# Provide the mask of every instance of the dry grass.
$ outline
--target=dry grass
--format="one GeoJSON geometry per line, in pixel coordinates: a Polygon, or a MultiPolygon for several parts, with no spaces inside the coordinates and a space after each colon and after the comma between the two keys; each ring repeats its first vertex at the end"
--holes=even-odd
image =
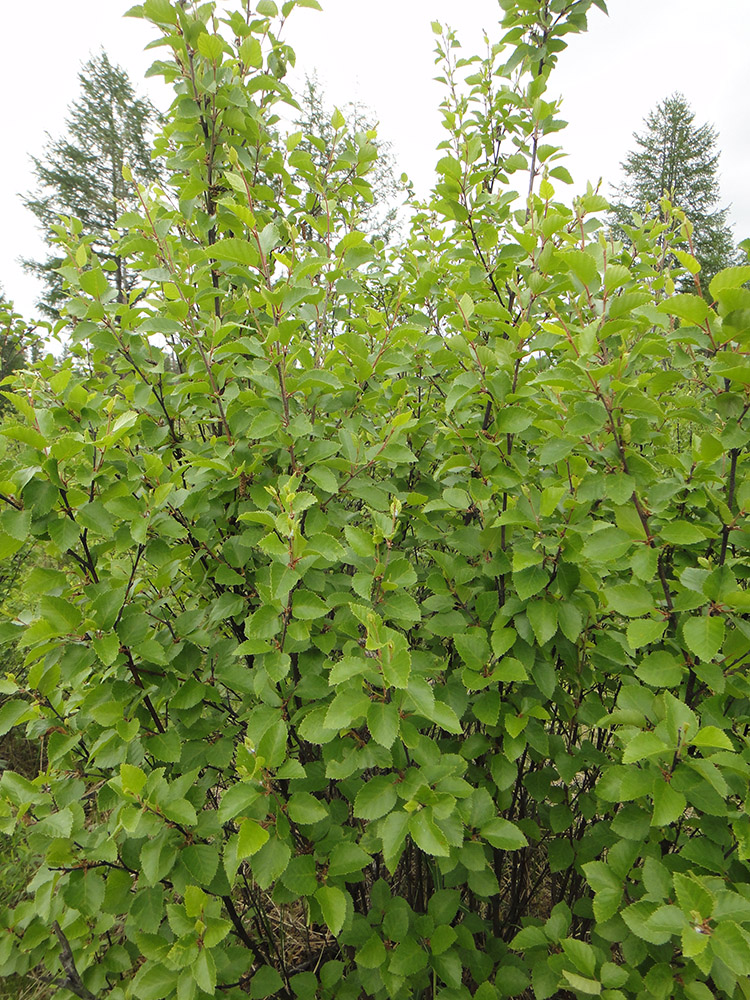
{"type": "Polygon", "coordinates": [[[31,979],[14,976],[6,979],[0,979],[0,1000],[47,1000],[53,995],[49,987],[43,984],[35,984],[31,979]]]}

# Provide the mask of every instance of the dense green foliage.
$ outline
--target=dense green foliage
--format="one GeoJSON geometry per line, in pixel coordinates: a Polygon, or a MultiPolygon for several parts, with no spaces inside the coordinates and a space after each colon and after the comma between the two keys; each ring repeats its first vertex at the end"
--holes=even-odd
{"type": "Polygon", "coordinates": [[[29,574],[27,620],[5,622],[1,636],[25,649],[27,676],[3,679],[0,735],[16,726],[44,744],[46,769],[35,780],[7,771],[0,780],[1,825],[43,858],[23,901],[0,912],[0,976],[43,970],[64,997],[159,1000],[216,997],[483,999],[519,995],[703,1000],[747,996],[750,979],[750,751],[748,744],[750,413],[747,266],[720,272],[706,297],[674,293],[671,251],[689,224],[664,202],[661,220],[646,220],[625,253],[600,222],[608,204],[592,190],[568,205],[554,189],[571,178],[559,163],[557,105],[545,97],[548,77],[567,34],[584,29],[591,0],[502,0],[504,36],[484,59],[462,57],[456,38],[436,23],[446,134],[434,197],[416,213],[405,245],[387,252],[355,229],[373,155],[366,135],[350,137],[336,115],[334,157],[323,167],[278,125],[291,53],[279,37],[279,21],[311,0],[262,1],[220,19],[213,6],[149,0],[132,11],[159,27],[169,56],[156,65],[177,91],[158,146],[170,176],[163,188],[143,189],[116,251],[146,290],[123,303],[74,223],[63,239],[74,350],[61,368],[48,358],[17,378],[3,436],[24,450],[1,468],[0,551],[9,558],[31,539],[61,565],[29,574]]]}
{"type": "MultiPolygon", "coordinates": [[[[37,218],[48,245],[53,244],[58,233],[60,216],[77,218],[81,221],[93,252],[97,255],[123,303],[132,290],[134,276],[125,270],[121,258],[112,253],[113,231],[121,214],[135,200],[135,185],[123,176],[123,165],[128,164],[135,180],[146,183],[157,179],[158,171],[151,155],[150,135],[158,120],[156,109],[147,99],[137,98],[127,72],[111,62],[105,52],[83,65],[80,75],[80,96],[71,107],[65,136],[49,140],[45,154],[33,159],[37,190],[25,197],[24,202],[37,218]]],[[[45,261],[26,261],[27,268],[42,278],[45,289],[40,305],[45,314],[56,319],[65,297],[63,282],[58,270],[65,258],[54,252],[45,261]]]]}
{"type": "Polygon", "coordinates": [[[622,165],[626,180],[616,191],[618,202],[614,207],[614,216],[620,226],[633,225],[633,214],[659,217],[661,199],[666,196],[686,213],[694,228],[691,239],[683,242],[682,250],[693,254],[702,267],[697,278],[688,274],[682,283],[685,291],[692,292],[695,281],[699,282],[705,295],[712,278],[722,269],[736,263],[735,241],[727,221],[728,209],[720,209],[719,154],[716,148],[717,132],[708,124],[696,125],[694,113],[683,94],[674,94],[660,102],[646,117],[643,135],[634,134],[635,146],[622,165]]]}

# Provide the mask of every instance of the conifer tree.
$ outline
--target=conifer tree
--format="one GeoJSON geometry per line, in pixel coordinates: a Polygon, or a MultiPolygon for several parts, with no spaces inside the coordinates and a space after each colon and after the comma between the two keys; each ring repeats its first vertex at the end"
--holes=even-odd
{"type": "MultiPolygon", "coordinates": [[[[151,158],[149,136],[158,120],[158,112],[148,99],[137,97],[126,70],[112,63],[104,51],[83,66],[79,77],[81,89],[80,96],[71,106],[65,136],[50,139],[45,154],[32,160],[38,185],[36,192],[24,196],[24,203],[36,216],[48,244],[53,245],[53,226],[58,224],[60,216],[72,216],[81,220],[83,236],[90,238],[90,248],[110,275],[120,301],[125,301],[134,279],[125,270],[119,257],[113,253],[111,231],[115,229],[118,216],[135,201],[135,182],[150,183],[158,177],[158,167],[151,158]],[[129,165],[133,181],[124,180],[122,168],[129,165]]],[[[39,306],[47,315],[56,318],[63,295],[63,278],[57,271],[64,260],[54,251],[43,261],[25,261],[26,268],[41,277],[46,287],[39,306]]]]}
{"type": "MultiPolygon", "coordinates": [[[[733,236],[727,221],[728,209],[719,207],[720,189],[718,172],[719,152],[716,147],[718,136],[716,130],[708,123],[696,125],[694,112],[682,94],[676,93],[662,100],[644,119],[645,132],[634,134],[635,146],[621,165],[626,180],[616,189],[618,200],[612,212],[618,228],[632,223],[634,213],[646,218],[660,212],[659,202],[667,192],[673,205],[683,210],[694,227],[692,238],[692,252],[702,267],[699,274],[701,286],[705,292],[711,279],[721,269],[734,263],[736,254],[733,236]]],[[[695,288],[693,278],[684,282],[687,291],[695,288]]]]}

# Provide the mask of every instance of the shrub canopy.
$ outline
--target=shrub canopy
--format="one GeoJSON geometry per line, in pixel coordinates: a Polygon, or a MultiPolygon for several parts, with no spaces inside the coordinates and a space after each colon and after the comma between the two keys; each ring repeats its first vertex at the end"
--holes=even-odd
{"type": "Polygon", "coordinates": [[[140,298],[120,303],[75,221],[62,238],[73,354],[60,366],[50,359],[17,376],[3,438],[20,445],[1,469],[0,553],[9,558],[30,538],[55,560],[28,576],[28,618],[3,624],[1,636],[26,650],[26,674],[3,679],[0,734],[17,725],[43,746],[45,769],[35,781],[7,771],[0,779],[2,827],[21,831],[42,860],[25,898],[0,914],[0,975],[40,968],[68,995],[129,1000],[197,1000],[207,997],[357,998],[559,996],[704,1000],[746,996],[750,979],[748,609],[749,267],[718,273],[706,298],[675,293],[668,249],[691,224],[669,207],[635,233],[627,254],[600,222],[608,204],[593,189],[569,203],[555,190],[570,180],[554,141],[562,123],[545,87],[568,33],[583,30],[591,1],[502,2],[504,35],[484,58],[463,58],[454,36],[436,24],[446,130],[434,196],[415,211],[409,240],[387,252],[356,229],[375,146],[336,115],[330,155],[322,164],[281,131],[279,112],[293,101],[283,77],[294,55],[279,37],[279,22],[304,2],[263,0],[221,18],[215,6],[149,0],[131,12],[154,22],[167,55],[156,66],[177,94],[156,147],[169,166],[169,184],[141,192],[116,251],[139,278],[140,298]]]}

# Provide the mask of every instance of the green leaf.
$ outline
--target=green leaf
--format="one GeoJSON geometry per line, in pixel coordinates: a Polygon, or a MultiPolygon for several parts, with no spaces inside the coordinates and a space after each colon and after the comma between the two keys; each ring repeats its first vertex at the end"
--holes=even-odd
{"type": "Polygon", "coordinates": [[[705,300],[696,295],[688,294],[678,294],[660,304],[657,308],[662,312],[679,317],[689,323],[697,325],[703,324],[710,314],[710,309],[705,300]]]}
{"type": "Polygon", "coordinates": [[[668,754],[673,751],[653,731],[640,731],[627,740],[622,759],[624,764],[636,763],[654,756],[668,754]]]}
{"type": "Polygon", "coordinates": [[[220,61],[224,50],[224,43],[220,36],[202,32],[197,39],[197,48],[201,55],[212,61],[220,61]]]}
{"type": "Polygon", "coordinates": [[[456,932],[454,928],[448,925],[439,925],[435,929],[430,938],[430,949],[433,955],[438,955],[442,954],[446,951],[453,945],[457,938],[456,932]]]}
{"type": "Polygon", "coordinates": [[[80,275],[80,282],[82,290],[98,300],[110,287],[109,282],[100,268],[95,268],[85,272],[80,275]]]}
{"type": "Polygon", "coordinates": [[[196,983],[202,991],[210,996],[215,994],[217,975],[215,961],[209,949],[204,947],[199,952],[197,958],[193,964],[192,969],[193,975],[196,983]]]}
{"type": "Polygon", "coordinates": [[[735,975],[743,977],[750,975],[750,937],[738,924],[730,920],[725,920],[720,922],[712,932],[710,943],[713,954],[723,962],[735,975]]]}
{"type": "Polygon", "coordinates": [[[373,933],[355,954],[355,962],[363,968],[374,969],[381,967],[386,962],[386,953],[385,946],[379,934],[373,933]]]}
{"type": "Polygon", "coordinates": [[[184,903],[187,915],[194,918],[200,916],[207,904],[209,897],[203,890],[195,886],[189,885],[185,887],[184,896],[184,903]]]}
{"type": "Polygon", "coordinates": [[[412,814],[409,821],[409,832],[413,840],[421,850],[430,855],[438,857],[447,857],[450,853],[450,848],[444,834],[434,821],[431,809],[422,809],[412,814]]]}
{"type": "Polygon", "coordinates": [[[220,822],[225,823],[249,808],[258,798],[260,793],[257,787],[249,782],[239,782],[230,786],[222,795],[217,813],[220,822]]]}
{"type": "Polygon", "coordinates": [[[478,671],[487,666],[490,658],[490,650],[485,629],[473,628],[465,633],[454,636],[453,640],[457,650],[463,661],[469,668],[478,671]]]}
{"type": "Polygon", "coordinates": [[[347,841],[338,844],[332,851],[328,868],[328,875],[333,878],[357,874],[372,863],[372,857],[357,844],[347,841]]]}
{"type": "Polygon", "coordinates": [[[598,981],[583,977],[566,969],[563,969],[563,975],[572,989],[587,995],[600,995],[602,991],[602,984],[598,981]]]}
{"type": "Polygon", "coordinates": [[[658,641],[662,636],[666,628],[666,620],[661,621],[650,619],[637,619],[629,622],[626,630],[627,640],[631,649],[635,650],[647,645],[658,641]]]}
{"type": "Polygon", "coordinates": [[[389,813],[395,806],[397,799],[397,794],[393,779],[388,775],[377,775],[364,784],[357,793],[354,804],[354,815],[359,818],[370,820],[375,820],[389,813]]]}
{"type": "Polygon", "coordinates": [[[696,524],[692,524],[688,521],[671,521],[659,528],[659,534],[664,540],[672,545],[695,545],[706,540],[706,533],[696,524]]]}
{"type": "Polygon", "coordinates": [[[480,831],[480,835],[493,847],[503,850],[518,850],[528,845],[528,840],[521,830],[513,823],[501,817],[495,817],[483,826],[480,831]]]}
{"type": "Polygon", "coordinates": [[[496,416],[495,421],[497,429],[500,433],[519,434],[528,428],[533,422],[534,416],[531,411],[522,407],[517,404],[501,408],[496,416]]]}
{"type": "Polygon", "coordinates": [[[343,891],[333,886],[323,885],[316,891],[315,898],[319,905],[325,922],[334,937],[340,933],[344,925],[347,908],[347,897],[343,891]]]}
{"type": "Polygon", "coordinates": [[[660,538],[669,543],[675,545],[690,545],[704,542],[706,537],[704,532],[699,526],[683,520],[676,520],[662,526],[659,530],[660,538]]]}
{"type": "Polygon", "coordinates": [[[378,827],[379,835],[382,839],[384,860],[392,875],[395,871],[404,848],[409,826],[409,814],[402,811],[396,811],[388,814],[378,827]]]}
{"type": "Polygon", "coordinates": [[[685,797],[682,793],[673,788],[671,784],[659,777],[655,781],[653,799],[652,826],[668,826],[676,822],[683,817],[687,804],[685,797]]]}
{"type": "Polygon", "coordinates": [[[596,531],[587,537],[584,543],[583,552],[586,558],[599,562],[609,563],[619,558],[627,552],[633,544],[633,538],[626,532],[618,527],[610,526],[596,531]]]}
{"type": "Polygon", "coordinates": [[[730,750],[734,750],[734,746],[731,740],[725,732],[714,726],[707,726],[700,729],[691,742],[694,746],[716,748],[730,750]]]}
{"type": "Polygon", "coordinates": [[[514,629],[502,627],[498,628],[493,627],[491,634],[491,644],[493,654],[497,657],[503,656],[514,644],[517,638],[517,634],[514,629]]]}
{"type": "Polygon", "coordinates": [[[382,746],[390,748],[393,744],[398,734],[400,722],[398,710],[394,703],[372,702],[367,711],[367,724],[373,739],[382,746]]]}
{"type": "Polygon", "coordinates": [[[592,946],[585,942],[574,938],[565,938],[561,943],[564,954],[571,960],[580,973],[592,979],[596,974],[596,967],[597,963],[596,954],[592,946]]]}
{"type": "Polygon", "coordinates": [[[147,776],[142,769],[130,764],[124,763],[120,765],[120,774],[121,784],[124,791],[133,795],[138,796],[147,782],[147,776]]]}
{"type": "Polygon", "coordinates": [[[120,642],[119,638],[115,632],[109,632],[98,638],[92,639],[92,644],[101,662],[106,666],[111,666],[115,661],[120,651],[120,642]]]}
{"type": "Polygon", "coordinates": [[[608,603],[614,610],[623,615],[634,618],[648,614],[654,607],[655,601],[648,589],[640,585],[631,583],[618,585],[605,588],[604,594],[608,603]]]}
{"type": "Polygon", "coordinates": [[[338,489],[338,481],[333,471],[326,466],[320,465],[314,465],[306,474],[309,479],[323,490],[332,494],[336,493],[338,489]]]}
{"type": "Polygon", "coordinates": [[[719,299],[720,293],[728,289],[740,288],[750,280],[750,266],[744,265],[745,266],[732,267],[726,268],[718,272],[711,281],[709,285],[709,293],[713,300],[719,299]]]}
{"type": "Polygon", "coordinates": [[[281,427],[281,417],[276,413],[269,410],[264,410],[254,416],[246,433],[250,439],[261,440],[276,435],[281,427]]]}
{"type": "Polygon", "coordinates": [[[272,639],[280,632],[281,626],[277,610],[271,606],[266,605],[261,607],[246,619],[244,629],[246,638],[272,639]]]}
{"type": "Polygon", "coordinates": [[[407,641],[400,633],[392,633],[390,637],[381,650],[381,664],[384,681],[388,686],[399,689],[407,689],[411,672],[411,656],[407,641]]]}
{"type": "Polygon", "coordinates": [[[289,817],[293,822],[305,825],[314,824],[328,818],[329,812],[324,803],[308,792],[300,791],[293,793],[289,799],[287,808],[289,817]]]}
{"type": "Polygon", "coordinates": [[[148,962],[140,968],[133,981],[131,989],[132,995],[140,1000],[163,1000],[174,992],[176,979],[175,972],[153,962],[148,962]]]}
{"type": "Polygon", "coordinates": [[[31,525],[31,511],[4,510],[0,516],[0,523],[4,531],[13,538],[21,542],[25,541],[28,537],[31,525]]]}
{"type": "Polygon", "coordinates": [[[8,700],[0,708],[0,736],[6,735],[10,730],[22,720],[30,716],[30,707],[28,703],[21,700],[8,700]]]}
{"type": "Polygon", "coordinates": [[[695,616],[688,619],[683,628],[683,636],[689,649],[704,662],[712,662],[721,649],[724,641],[725,631],[724,621],[721,617],[713,616],[695,616]]]}
{"type": "Polygon", "coordinates": [[[453,708],[446,704],[436,700],[429,713],[429,718],[447,732],[459,735],[463,734],[463,728],[453,708]]]}
{"type": "Polygon", "coordinates": [[[329,609],[325,602],[315,594],[307,590],[299,589],[294,592],[292,606],[292,611],[295,618],[302,620],[314,620],[323,617],[328,614],[329,609]]]}
{"type": "Polygon", "coordinates": [[[659,650],[644,657],[636,669],[636,676],[645,683],[654,687],[676,687],[681,682],[685,668],[684,663],[674,655],[664,650],[659,650]]]}
{"type": "Polygon", "coordinates": [[[143,7],[143,13],[157,23],[173,24],[177,24],[177,18],[175,10],[169,0],[145,0],[143,7]]]}
{"type": "Polygon", "coordinates": [[[252,857],[251,866],[255,879],[261,888],[266,890],[280,877],[286,869],[292,855],[290,847],[276,836],[272,836],[252,857]]]}
{"type": "Polygon", "coordinates": [[[256,266],[259,262],[259,257],[257,245],[245,240],[234,238],[219,240],[205,251],[205,258],[214,259],[220,262],[241,264],[247,266],[256,266]]]}
{"type": "Polygon", "coordinates": [[[549,581],[549,575],[546,569],[540,566],[532,566],[532,567],[513,573],[513,581],[519,600],[526,601],[537,594],[544,589],[549,581]]]}
{"type": "Polygon", "coordinates": [[[255,1000],[266,1000],[266,998],[273,996],[283,990],[284,986],[282,978],[276,969],[269,965],[263,965],[253,976],[250,982],[249,991],[249,996],[255,1000]]]}
{"type": "Polygon", "coordinates": [[[180,853],[180,859],[198,885],[208,886],[212,881],[218,867],[219,855],[216,847],[205,844],[191,844],[180,853]]]}
{"type": "Polygon", "coordinates": [[[543,646],[554,636],[557,630],[558,609],[556,604],[550,601],[541,600],[530,603],[526,609],[526,614],[535,636],[539,645],[543,646]]]}
{"type": "Polygon", "coordinates": [[[578,607],[569,603],[560,603],[557,608],[558,623],[561,631],[566,638],[573,643],[577,642],[583,628],[583,617],[578,607]]]}
{"type": "Polygon", "coordinates": [[[258,69],[263,65],[262,49],[259,40],[254,37],[250,36],[242,40],[239,49],[239,54],[241,59],[246,66],[258,69]]]}
{"type": "Polygon", "coordinates": [[[162,804],[162,813],[168,821],[184,826],[189,827],[194,826],[197,822],[197,816],[195,808],[187,799],[175,799],[162,804]]]}
{"type": "Polygon", "coordinates": [[[524,666],[518,659],[511,657],[505,657],[498,663],[493,672],[493,678],[506,683],[522,681],[528,679],[528,672],[524,666]]]}
{"type": "Polygon", "coordinates": [[[257,853],[269,839],[269,832],[253,819],[244,819],[239,828],[237,847],[237,856],[238,860],[242,860],[257,853]]]}
{"type": "Polygon", "coordinates": [[[675,873],[673,880],[678,903],[685,913],[695,919],[705,919],[712,915],[716,902],[714,896],[700,882],[696,877],[690,874],[675,873]]]}
{"type": "Polygon", "coordinates": [[[587,252],[582,250],[567,250],[560,254],[560,257],[566,267],[578,277],[584,285],[590,285],[598,276],[598,267],[595,258],[587,252]]]}

